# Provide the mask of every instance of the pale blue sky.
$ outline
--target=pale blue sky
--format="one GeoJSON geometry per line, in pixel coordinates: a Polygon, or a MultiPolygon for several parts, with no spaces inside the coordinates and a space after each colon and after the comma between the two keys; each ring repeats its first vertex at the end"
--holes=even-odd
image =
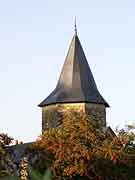
{"type": "Polygon", "coordinates": [[[134,122],[135,118],[135,111],[134,107],[135,95],[135,11],[135,0],[79,0],[70,0],[66,1],[60,0],[0,0],[0,132],[6,132],[13,137],[21,139],[25,141],[32,141],[40,134],[41,128],[41,111],[37,106],[55,87],[71,40],[74,32],[74,17],[77,17],[78,34],[99,90],[108,103],[110,104],[111,108],[107,110],[107,121],[113,128],[119,125],[124,126],[122,124],[134,122]]]}

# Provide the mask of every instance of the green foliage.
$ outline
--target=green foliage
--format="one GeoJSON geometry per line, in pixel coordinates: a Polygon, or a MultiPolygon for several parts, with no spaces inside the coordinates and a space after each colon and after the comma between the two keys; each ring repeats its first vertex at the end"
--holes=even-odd
{"type": "Polygon", "coordinates": [[[44,174],[42,174],[37,170],[36,170],[31,167],[29,169],[29,175],[31,180],[51,180],[52,178],[51,177],[51,173],[50,169],[47,169],[44,174]]]}
{"type": "Polygon", "coordinates": [[[131,145],[125,148],[125,152],[126,154],[130,154],[135,155],[135,145],[133,145],[135,144],[131,145]]]}
{"type": "MultiPolygon", "coordinates": [[[[30,180],[52,180],[51,176],[51,172],[50,169],[48,169],[43,173],[45,174],[42,174],[38,171],[34,169],[31,167],[29,167],[28,171],[30,180]]],[[[11,176],[4,176],[5,178],[1,180],[20,180],[20,178],[19,177],[11,176]]]]}
{"type": "Polygon", "coordinates": [[[134,170],[135,166],[133,167],[131,167],[127,164],[125,164],[121,162],[119,162],[115,164],[110,160],[106,159],[96,158],[94,163],[93,170],[94,171],[99,175],[97,176],[101,176],[104,177],[105,180],[134,180],[135,178],[135,172],[134,170]]]}

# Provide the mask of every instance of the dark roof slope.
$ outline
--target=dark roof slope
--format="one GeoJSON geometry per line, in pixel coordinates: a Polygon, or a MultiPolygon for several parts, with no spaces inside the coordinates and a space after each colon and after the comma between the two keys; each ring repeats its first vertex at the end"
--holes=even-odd
{"type": "Polygon", "coordinates": [[[51,104],[58,103],[66,103],[81,102],[85,102],[103,104],[107,107],[109,107],[108,103],[106,102],[100,94],[97,88],[96,84],[89,66],[87,61],[85,55],[78,37],[76,33],[74,35],[71,43],[69,49],[62,71],[60,75],[60,77],[56,87],[52,93],[42,102],[38,105],[41,107],[51,104]]]}

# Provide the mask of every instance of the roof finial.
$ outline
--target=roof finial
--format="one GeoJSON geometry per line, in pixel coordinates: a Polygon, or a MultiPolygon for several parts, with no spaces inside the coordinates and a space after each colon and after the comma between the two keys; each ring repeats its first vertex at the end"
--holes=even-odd
{"type": "Polygon", "coordinates": [[[74,28],[75,31],[75,35],[77,35],[77,30],[76,19],[76,15],[75,18],[75,27],[74,25],[75,29],[74,28]]]}

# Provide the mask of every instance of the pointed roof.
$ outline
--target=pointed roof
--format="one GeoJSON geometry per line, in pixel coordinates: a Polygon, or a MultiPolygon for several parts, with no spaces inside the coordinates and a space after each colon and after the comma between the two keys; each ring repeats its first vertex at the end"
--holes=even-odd
{"type": "Polygon", "coordinates": [[[77,32],[75,32],[75,34],[70,45],[68,53],[66,57],[65,62],[56,87],[52,93],[43,101],[38,105],[41,107],[51,104],[60,103],[70,103],[85,102],[92,103],[103,104],[107,107],[109,107],[108,103],[105,101],[99,92],[97,88],[96,84],[89,66],[87,61],[85,55],[78,37],[77,32]]]}

